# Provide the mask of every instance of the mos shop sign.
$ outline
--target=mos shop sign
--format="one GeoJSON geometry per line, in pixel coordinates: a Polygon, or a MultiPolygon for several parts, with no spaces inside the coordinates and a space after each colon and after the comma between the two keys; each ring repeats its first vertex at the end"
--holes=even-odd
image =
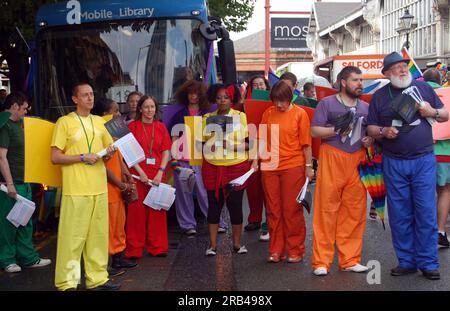
{"type": "Polygon", "coordinates": [[[309,18],[271,18],[271,48],[290,48],[308,50],[306,43],[306,37],[308,33],[308,28],[309,18]]]}

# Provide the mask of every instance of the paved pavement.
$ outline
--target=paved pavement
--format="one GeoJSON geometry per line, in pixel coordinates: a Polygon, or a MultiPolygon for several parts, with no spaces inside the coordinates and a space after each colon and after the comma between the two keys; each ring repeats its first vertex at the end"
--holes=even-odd
{"type": "MultiPolygon", "coordinates": [[[[450,249],[443,249],[439,251],[441,267],[441,280],[435,281],[426,280],[420,273],[402,277],[390,277],[389,272],[397,263],[391,243],[390,228],[386,221],[386,232],[379,221],[367,220],[363,253],[363,264],[373,259],[379,262],[381,284],[368,284],[368,274],[358,274],[338,271],[336,262],[327,277],[317,277],[313,275],[310,265],[312,236],[311,229],[311,215],[306,214],[307,231],[306,246],[306,256],[303,262],[296,264],[281,263],[275,264],[267,263],[266,259],[268,255],[267,247],[268,243],[258,241],[259,232],[243,232],[243,242],[250,252],[244,256],[232,253],[231,232],[219,235],[218,252],[217,257],[205,257],[204,252],[208,244],[207,228],[204,219],[200,219],[198,234],[194,237],[188,237],[182,234],[174,223],[169,224],[170,251],[168,257],[164,258],[145,256],[139,260],[139,266],[129,270],[123,275],[115,278],[116,282],[122,282],[122,291],[222,291],[227,290],[244,291],[351,291],[355,290],[366,291],[441,291],[450,289],[450,249]]],[[[38,269],[27,269],[20,273],[14,274],[0,273],[0,291],[17,290],[53,290],[54,264],[50,266],[38,269]]],[[[56,249],[56,236],[52,235],[37,246],[43,257],[55,259],[56,249]]]]}

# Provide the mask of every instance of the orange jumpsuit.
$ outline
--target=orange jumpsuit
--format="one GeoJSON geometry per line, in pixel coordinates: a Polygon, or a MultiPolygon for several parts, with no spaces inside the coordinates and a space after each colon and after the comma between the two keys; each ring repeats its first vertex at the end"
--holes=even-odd
{"type": "Polygon", "coordinates": [[[261,124],[268,124],[267,149],[271,154],[270,158],[261,160],[262,181],[267,207],[268,226],[270,235],[269,252],[271,256],[275,254],[281,256],[287,251],[289,257],[305,257],[305,238],[306,230],[302,206],[296,202],[296,198],[305,181],[305,166],[304,147],[311,145],[310,122],[307,114],[301,107],[293,106],[288,112],[281,112],[274,106],[267,109],[263,115],[261,124]],[[273,167],[265,166],[270,162],[274,163],[279,162],[273,167]],[[274,132],[278,125],[279,133],[274,132]],[[278,162],[276,155],[278,148],[278,162]],[[272,137],[278,141],[272,141],[272,137]]]}
{"type": "Polygon", "coordinates": [[[339,268],[343,269],[361,262],[361,255],[366,218],[366,207],[367,203],[366,190],[360,179],[358,168],[359,162],[365,159],[365,149],[350,154],[327,144],[322,144],[320,149],[318,174],[314,196],[313,233],[313,251],[312,264],[313,268],[324,267],[329,271],[334,257],[334,247],[335,241],[339,252],[339,268]]]}

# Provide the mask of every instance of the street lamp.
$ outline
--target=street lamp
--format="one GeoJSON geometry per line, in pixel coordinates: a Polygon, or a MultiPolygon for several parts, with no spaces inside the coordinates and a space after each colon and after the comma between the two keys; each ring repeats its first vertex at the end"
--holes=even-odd
{"type": "Polygon", "coordinates": [[[412,14],[410,14],[409,10],[406,8],[403,14],[400,18],[398,25],[399,25],[395,30],[400,34],[398,35],[406,34],[406,41],[403,46],[409,49],[409,33],[418,25],[415,23],[413,23],[414,17],[412,14]]]}

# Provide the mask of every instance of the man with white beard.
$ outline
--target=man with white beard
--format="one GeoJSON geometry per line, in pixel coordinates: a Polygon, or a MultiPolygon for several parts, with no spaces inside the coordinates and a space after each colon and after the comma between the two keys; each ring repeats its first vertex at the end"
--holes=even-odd
{"type": "Polygon", "coordinates": [[[413,81],[407,65],[408,61],[395,51],[385,57],[382,72],[391,82],[374,93],[369,109],[368,122],[368,134],[381,142],[383,149],[383,172],[387,195],[388,212],[393,244],[399,263],[397,267],[391,270],[391,276],[399,276],[416,273],[418,268],[427,279],[436,280],[440,278],[437,248],[438,231],[437,224],[435,191],[436,177],[436,161],[433,149],[432,129],[426,118],[433,118],[438,122],[444,122],[448,120],[448,113],[440,100],[433,90],[427,83],[419,81],[413,81]],[[415,114],[412,122],[408,124],[392,109],[392,102],[406,87],[416,86],[424,101],[415,114]]]}

